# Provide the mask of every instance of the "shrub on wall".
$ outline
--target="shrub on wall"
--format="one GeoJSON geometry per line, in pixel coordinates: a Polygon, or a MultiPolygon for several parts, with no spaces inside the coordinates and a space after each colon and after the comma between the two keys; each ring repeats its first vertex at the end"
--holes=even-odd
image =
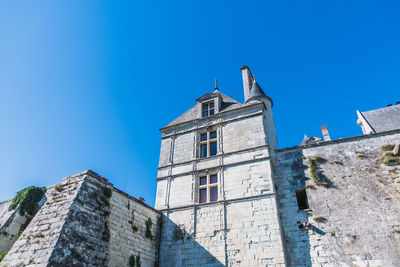
{"type": "Polygon", "coordinates": [[[383,153],[382,154],[378,161],[379,162],[386,165],[400,165],[400,156],[398,155],[394,155],[393,150],[395,146],[394,144],[385,144],[380,147],[380,148],[383,153]]]}
{"type": "Polygon", "coordinates": [[[0,252],[0,262],[1,262],[7,253],[7,251],[2,251],[4,252],[0,252]]]}
{"type": "Polygon", "coordinates": [[[46,191],[46,187],[41,187],[31,186],[17,192],[16,196],[13,199],[9,207],[9,211],[10,211],[18,207],[20,215],[24,216],[26,212],[28,214],[32,216],[35,215],[39,208],[38,204],[39,202],[43,197],[46,191]]]}
{"type": "Polygon", "coordinates": [[[152,220],[150,218],[146,221],[145,226],[146,224],[146,229],[145,236],[150,239],[154,238],[153,237],[151,232],[151,228],[153,224],[152,220]]]}

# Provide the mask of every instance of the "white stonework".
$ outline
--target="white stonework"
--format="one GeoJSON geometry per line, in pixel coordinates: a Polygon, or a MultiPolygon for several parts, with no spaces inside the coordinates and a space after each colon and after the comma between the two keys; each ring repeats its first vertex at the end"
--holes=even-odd
{"type": "MultiPolygon", "coordinates": [[[[65,178],[58,185],[47,187],[47,199],[20,237],[16,236],[24,219],[16,215],[17,211],[7,211],[10,201],[0,202],[0,250],[8,251],[0,266],[132,266],[130,259],[140,257],[140,266],[151,267],[215,266],[322,267],[382,267],[400,267],[400,156],[392,152],[400,143],[400,129],[387,126],[393,124],[379,118],[380,111],[370,113],[369,119],[386,130],[377,132],[368,132],[362,124],[365,135],[303,145],[279,150],[272,112],[272,102],[253,79],[248,67],[244,66],[242,72],[246,103],[241,104],[216,90],[197,99],[193,107],[162,129],[161,146],[157,178],[157,189],[155,209],[113,187],[106,179],[90,170],[65,178]],[[216,132],[216,136],[205,142],[209,145],[215,141],[217,149],[201,158],[202,134],[208,133],[207,138],[216,132]],[[203,118],[202,107],[213,102],[215,114],[203,118]],[[201,202],[200,189],[207,189],[207,201],[201,202]],[[150,227],[145,226],[151,220],[150,227]]],[[[396,114],[385,114],[389,122],[397,122],[396,114]]]]}
{"type": "MultiPolygon", "coordinates": [[[[269,99],[262,98],[238,105],[230,110],[219,108],[215,115],[205,118],[195,117],[191,120],[175,125],[170,125],[162,129],[162,140],[161,144],[156,203],[156,208],[162,211],[167,219],[161,240],[160,261],[164,266],[285,266],[282,238],[270,161],[271,148],[277,148],[276,136],[272,113],[272,104],[269,99]],[[199,204],[199,177],[216,173],[218,180],[218,201],[199,204]],[[200,135],[208,131],[217,131],[217,155],[204,158],[200,158],[200,135]]],[[[199,99],[206,99],[210,98],[207,94],[199,99]]],[[[225,104],[222,99],[221,108],[225,104]]],[[[213,95],[221,93],[215,91],[213,95]]]]}

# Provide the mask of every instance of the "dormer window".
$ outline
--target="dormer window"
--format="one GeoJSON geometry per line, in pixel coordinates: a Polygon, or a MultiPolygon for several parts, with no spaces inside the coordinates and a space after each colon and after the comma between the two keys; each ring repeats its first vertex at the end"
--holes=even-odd
{"type": "Polygon", "coordinates": [[[215,102],[210,102],[202,104],[202,116],[203,118],[211,116],[215,114],[214,103],[215,102]]]}

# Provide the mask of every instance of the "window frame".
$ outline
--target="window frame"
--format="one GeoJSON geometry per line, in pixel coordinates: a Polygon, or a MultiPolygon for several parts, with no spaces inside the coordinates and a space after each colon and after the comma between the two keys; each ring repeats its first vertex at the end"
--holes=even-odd
{"type": "Polygon", "coordinates": [[[205,158],[217,155],[218,153],[218,145],[217,130],[211,130],[209,131],[200,133],[199,152],[199,158],[205,158]],[[211,154],[212,150],[211,151],[212,144],[215,144],[216,148],[215,149],[215,154],[211,154]],[[206,154],[207,155],[203,156],[203,149],[201,149],[205,146],[206,148],[206,154]],[[215,137],[213,138],[211,138],[211,136],[214,132],[215,133],[215,137]],[[206,135],[206,139],[202,140],[202,138],[205,134],[206,135]]]}
{"type": "Polygon", "coordinates": [[[215,115],[215,110],[216,112],[215,106],[215,102],[213,101],[207,101],[209,102],[202,103],[201,108],[201,117],[204,118],[206,118],[215,115]],[[208,115],[204,115],[204,112],[208,113],[206,114],[208,115]],[[212,112],[213,114],[210,113],[212,112]]]}
{"type": "Polygon", "coordinates": [[[198,203],[201,204],[215,202],[217,202],[219,197],[218,190],[219,185],[218,180],[218,174],[216,173],[212,173],[208,174],[200,175],[198,178],[198,190],[197,188],[198,194],[198,203]],[[217,193],[216,200],[211,200],[211,190],[212,188],[216,188],[217,189],[217,193]],[[205,189],[206,191],[206,198],[205,202],[201,202],[201,196],[200,191],[205,189]],[[206,178],[206,184],[200,185],[201,178],[206,178]],[[214,176],[216,177],[216,181],[215,183],[211,183],[211,177],[214,176]]]}

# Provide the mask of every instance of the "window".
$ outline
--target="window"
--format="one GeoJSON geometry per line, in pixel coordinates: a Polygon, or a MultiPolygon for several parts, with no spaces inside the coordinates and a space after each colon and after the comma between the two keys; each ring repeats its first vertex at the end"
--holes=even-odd
{"type": "Polygon", "coordinates": [[[296,196],[299,209],[300,210],[308,209],[309,207],[307,199],[306,191],[304,189],[302,190],[296,190],[296,196]]]}
{"type": "Polygon", "coordinates": [[[203,158],[215,155],[217,154],[217,135],[216,131],[212,131],[212,132],[201,133],[200,136],[200,157],[203,158]]]}
{"type": "Polygon", "coordinates": [[[213,202],[218,200],[218,183],[217,174],[210,174],[212,175],[208,175],[199,177],[199,203],[213,202]]]}
{"type": "Polygon", "coordinates": [[[203,119],[204,117],[208,117],[214,115],[215,111],[214,113],[214,102],[210,102],[208,103],[204,103],[202,106],[202,115],[203,119]]]}

